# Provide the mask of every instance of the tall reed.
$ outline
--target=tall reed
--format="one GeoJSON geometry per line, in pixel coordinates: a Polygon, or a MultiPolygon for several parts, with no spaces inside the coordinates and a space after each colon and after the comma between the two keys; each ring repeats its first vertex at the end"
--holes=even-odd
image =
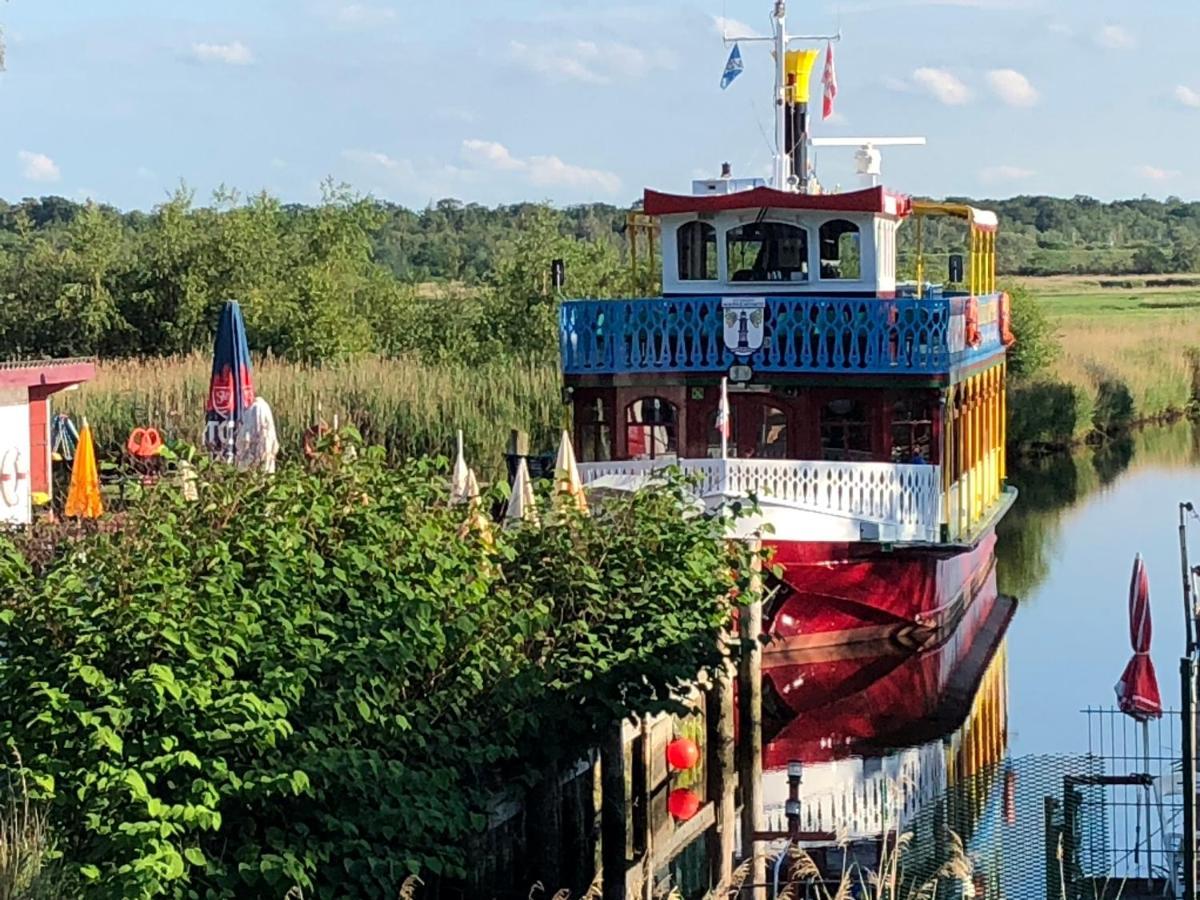
{"type": "MultiPolygon", "coordinates": [[[[256,360],[253,373],[256,391],[271,404],[284,455],[300,453],[304,429],[320,421],[352,423],[362,432],[365,442],[383,445],[396,457],[453,454],[456,429],[463,429],[469,462],[488,475],[499,474],[509,428],[528,430],[534,450],[552,450],[555,436],[566,420],[555,365],[501,360],[475,368],[453,363],[429,364],[412,357],[388,358],[369,356],[336,365],[306,366],[270,358],[256,360]]],[[[56,399],[58,409],[76,417],[88,417],[103,453],[115,453],[134,426],[156,426],[166,438],[198,443],[201,435],[211,362],[205,355],[192,355],[131,361],[101,361],[96,380],[56,399]]]]}

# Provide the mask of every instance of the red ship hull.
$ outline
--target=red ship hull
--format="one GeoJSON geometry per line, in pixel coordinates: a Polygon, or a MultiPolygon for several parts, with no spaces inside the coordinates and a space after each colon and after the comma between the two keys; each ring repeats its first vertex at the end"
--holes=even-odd
{"type": "Polygon", "coordinates": [[[926,549],[887,550],[867,544],[829,544],[798,542],[772,542],[773,563],[781,567],[780,597],[772,609],[768,629],[777,645],[800,649],[889,639],[914,648],[933,636],[953,629],[972,599],[994,575],[995,534],[991,530],[970,549],[949,552],[926,549]]]}

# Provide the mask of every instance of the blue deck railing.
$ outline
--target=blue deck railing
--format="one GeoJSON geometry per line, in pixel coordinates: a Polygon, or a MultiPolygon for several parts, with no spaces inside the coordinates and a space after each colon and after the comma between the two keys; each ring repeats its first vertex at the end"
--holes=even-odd
{"type": "Polygon", "coordinates": [[[947,296],[887,299],[804,296],[766,297],[764,310],[762,347],[741,358],[725,345],[721,296],[669,297],[641,299],[567,301],[560,309],[560,346],[564,374],[613,374],[651,372],[720,372],[741,361],[758,372],[901,374],[946,374],[954,368],[991,356],[1002,349],[998,320],[998,294],[977,299],[980,338],[976,347],[966,347],[966,297],[947,296]]]}

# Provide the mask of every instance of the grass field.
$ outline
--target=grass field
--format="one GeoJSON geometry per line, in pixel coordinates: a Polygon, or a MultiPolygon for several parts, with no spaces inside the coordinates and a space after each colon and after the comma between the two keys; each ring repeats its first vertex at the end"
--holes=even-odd
{"type": "Polygon", "coordinates": [[[1048,374],[1050,378],[1074,387],[1077,394],[1073,437],[1080,438],[1097,429],[1104,431],[1130,420],[1146,420],[1183,413],[1192,399],[1193,385],[1189,351],[1200,346],[1200,275],[1168,276],[1057,276],[1016,280],[1039,298],[1061,343],[1062,351],[1048,374]]]}

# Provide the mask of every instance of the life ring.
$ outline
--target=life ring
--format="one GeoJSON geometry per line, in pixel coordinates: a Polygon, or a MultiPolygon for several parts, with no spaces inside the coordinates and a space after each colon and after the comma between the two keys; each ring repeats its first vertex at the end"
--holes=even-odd
{"type": "Polygon", "coordinates": [[[18,448],[9,447],[0,458],[0,502],[10,508],[17,507],[19,499],[18,484],[24,477],[20,469],[21,452],[18,448]]]}
{"type": "Polygon", "coordinates": [[[153,427],[148,428],[136,427],[130,434],[127,440],[126,448],[132,456],[142,459],[147,459],[157,455],[163,446],[163,440],[159,432],[153,427]]]}
{"type": "Polygon", "coordinates": [[[1002,344],[1006,347],[1013,345],[1016,339],[1011,329],[1011,298],[1007,292],[1001,292],[999,296],[998,309],[999,327],[1002,344]]]}

